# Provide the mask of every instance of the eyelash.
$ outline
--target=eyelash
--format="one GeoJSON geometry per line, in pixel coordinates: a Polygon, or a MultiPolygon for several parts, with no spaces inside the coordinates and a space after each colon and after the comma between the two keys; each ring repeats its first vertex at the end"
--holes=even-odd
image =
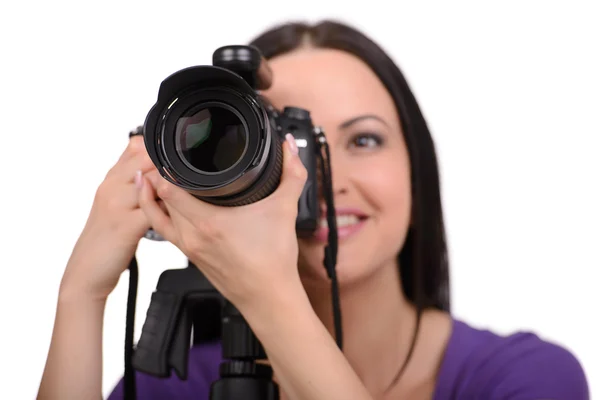
{"type": "Polygon", "coordinates": [[[363,139],[370,140],[375,142],[374,147],[381,147],[384,141],[380,135],[372,133],[362,133],[354,136],[350,143],[350,147],[359,148],[373,148],[373,146],[364,146],[358,145],[359,141],[363,141],[363,139]]]}

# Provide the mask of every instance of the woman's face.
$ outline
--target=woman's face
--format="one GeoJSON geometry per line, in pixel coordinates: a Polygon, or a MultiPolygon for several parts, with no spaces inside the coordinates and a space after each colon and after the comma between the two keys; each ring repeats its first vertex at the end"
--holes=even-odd
{"type": "MultiPolygon", "coordinates": [[[[270,63],[274,78],[272,88],[262,93],[279,109],[289,106],[301,107],[310,111],[314,124],[323,128],[330,147],[334,200],[336,208],[339,244],[337,268],[340,286],[365,279],[381,268],[394,264],[398,253],[403,245],[410,221],[411,197],[409,160],[394,102],[385,87],[365,63],[350,54],[336,50],[306,48],[273,58],[270,63]]],[[[327,235],[324,217],[314,237],[299,240],[300,255],[299,262],[300,273],[305,282],[324,281],[328,278],[323,265],[323,258],[327,235]]]]}

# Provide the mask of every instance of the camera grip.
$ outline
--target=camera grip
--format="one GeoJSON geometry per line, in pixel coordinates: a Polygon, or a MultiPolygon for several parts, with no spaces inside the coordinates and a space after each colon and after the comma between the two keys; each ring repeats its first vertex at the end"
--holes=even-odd
{"type": "Polygon", "coordinates": [[[319,202],[319,188],[317,164],[318,161],[316,157],[317,151],[313,138],[308,137],[302,140],[303,147],[299,146],[299,156],[307,171],[307,179],[298,201],[298,212],[296,224],[296,228],[297,232],[300,237],[312,235],[318,225],[321,212],[319,202]]]}

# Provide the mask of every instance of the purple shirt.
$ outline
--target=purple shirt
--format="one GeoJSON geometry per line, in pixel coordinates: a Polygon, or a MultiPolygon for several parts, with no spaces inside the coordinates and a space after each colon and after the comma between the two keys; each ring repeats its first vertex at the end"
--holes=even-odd
{"type": "MultiPolygon", "coordinates": [[[[453,330],[441,366],[432,400],[469,399],[537,400],[541,399],[566,400],[589,400],[589,390],[584,372],[578,360],[565,348],[542,340],[533,333],[521,332],[502,337],[487,330],[476,329],[458,320],[454,320],[453,330]]],[[[180,381],[174,373],[168,378],[162,379],[136,372],[137,399],[179,399],[208,400],[211,383],[219,378],[218,368],[221,361],[221,347],[218,342],[192,347],[189,359],[188,381],[180,381]]],[[[123,381],[121,379],[107,400],[123,399],[123,381]]]]}

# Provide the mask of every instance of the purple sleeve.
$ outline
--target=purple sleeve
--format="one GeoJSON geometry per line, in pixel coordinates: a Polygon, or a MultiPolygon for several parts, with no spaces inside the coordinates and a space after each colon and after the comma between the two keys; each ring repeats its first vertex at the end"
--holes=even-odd
{"type": "Polygon", "coordinates": [[[563,400],[589,400],[589,389],[583,368],[574,355],[563,347],[543,340],[531,333],[518,333],[502,338],[473,331],[461,338],[461,343],[451,350],[461,355],[454,354],[457,360],[460,356],[460,362],[445,366],[448,379],[438,391],[436,399],[468,399],[538,400],[542,399],[563,400]]]}
{"type": "Polygon", "coordinates": [[[581,365],[574,355],[563,347],[540,340],[528,340],[524,337],[521,343],[515,343],[513,348],[507,350],[507,354],[500,358],[494,372],[490,371],[489,382],[489,399],[529,400],[533,399],[574,400],[590,400],[589,389],[584,371],[581,365]]]}
{"type": "MultiPolygon", "coordinates": [[[[140,373],[136,373],[136,398],[145,400],[182,399],[209,400],[209,392],[210,386],[200,377],[194,376],[185,381],[181,381],[174,375],[168,378],[162,379],[140,373]]],[[[124,400],[124,382],[121,378],[106,400],[124,400]]]]}

